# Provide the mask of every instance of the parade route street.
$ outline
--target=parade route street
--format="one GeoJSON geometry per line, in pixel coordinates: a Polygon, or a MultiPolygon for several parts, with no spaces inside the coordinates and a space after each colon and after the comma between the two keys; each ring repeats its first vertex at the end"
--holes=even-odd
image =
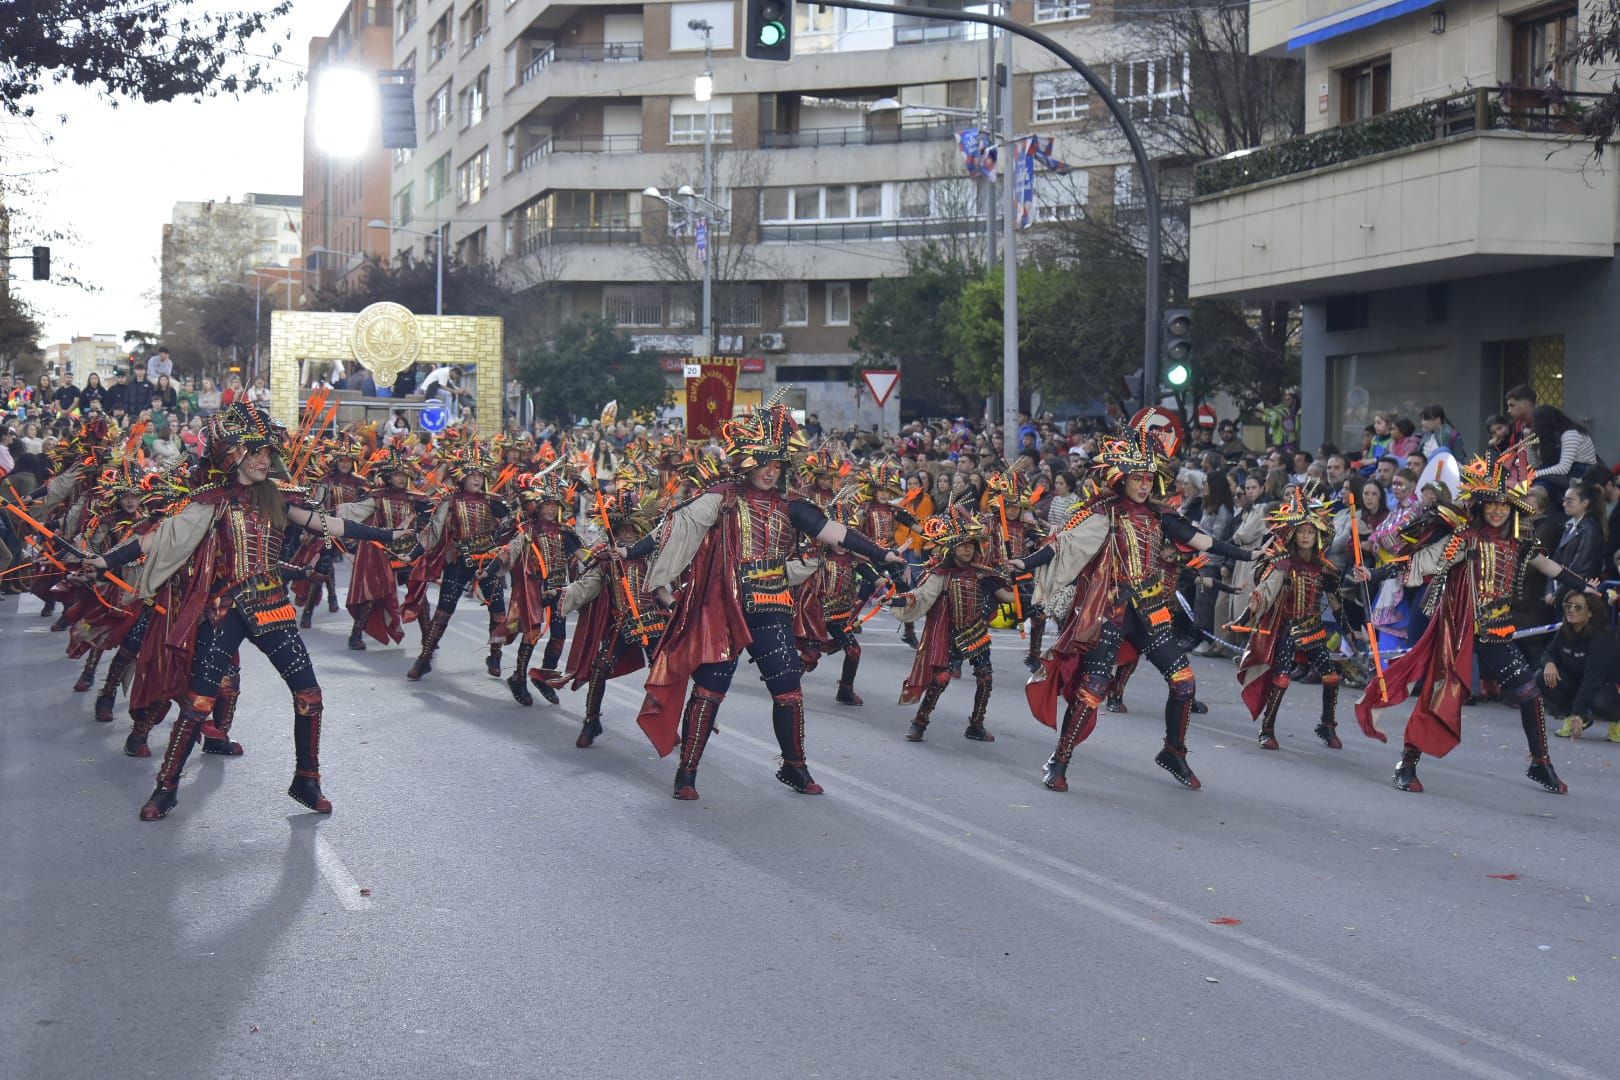
{"type": "Polygon", "coordinates": [[[1345,749],[1330,752],[1313,737],[1320,688],[1295,685],[1282,708],[1280,753],[1259,750],[1228,660],[1196,659],[1201,700],[1188,741],[1204,790],[1185,791],[1152,762],[1162,737],[1163,680],[1145,665],[1128,689],[1129,716],[1106,715],[1076,755],[1066,796],[1039,785],[1055,736],[1028,715],[1017,633],[997,632],[991,745],[962,738],[972,678],[947,690],[923,744],[903,741],[912,710],[894,703],[911,658],[886,614],[867,624],[858,709],[835,705],[836,656],[805,679],[809,765],[826,796],[800,797],[776,781],[768,695],[747,663],[740,669],[699,775],[700,802],[670,799],[674,759],[659,759],[634,724],[639,678],[610,685],[598,745],[575,749],[584,693],[522,709],[483,669],[484,611],[465,601],[423,683],[403,679],[416,645],[346,651],[347,616],[320,611],[306,637],[326,696],[321,782],[337,811],[318,818],[284,795],[292,773],[291,698],[266,661],[244,646],[238,759],[193,755],[168,820],[138,822],[170,725],[155,730],[148,761],[121,754],[128,716],[100,725],[36,599],[0,600],[0,815],[0,1078],[379,1077],[755,1078],[1268,1077],[1617,1077],[1620,1061],[1612,1020],[1620,991],[1620,744],[1553,739],[1554,763],[1572,794],[1553,797],[1527,780],[1518,713],[1494,706],[1467,709],[1462,747],[1420,767],[1426,794],[1400,794],[1388,782],[1400,745],[1371,742],[1355,728],[1348,688],[1339,709],[1345,749]]]}

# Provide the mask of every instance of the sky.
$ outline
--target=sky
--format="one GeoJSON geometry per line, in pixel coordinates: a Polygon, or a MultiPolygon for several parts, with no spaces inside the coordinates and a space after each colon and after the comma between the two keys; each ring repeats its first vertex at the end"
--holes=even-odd
{"type": "MultiPolygon", "coordinates": [[[[122,102],[115,108],[85,88],[54,86],[33,100],[37,113],[32,125],[0,119],[0,174],[29,173],[37,193],[20,212],[46,228],[72,228],[75,240],[52,242],[53,271],[71,265],[74,274],[101,290],[94,293],[55,283],[32,282],[27,261],[13,262],[13,286],[34,308],[44,328],[43,345],[68,341],[72,336],[157,328],[156,295],[161,234],[176,201],[240,200],[247,191],[297,195],[302,189],[303,124],[307,90],[303,87],[240,98],[156,105],[122,102]]],[[[343,0],[298,0],[276,30],[293,34],[283,45],[284,69],[294,75],[303,71],[310,37],[326,34],[346,6],[343,0]]],[[[36,241],[14,217],[11,251],[25,251],[36,241]]],[[[262,6],[253,0],[240,0],[239,8],[262,6]]]]}

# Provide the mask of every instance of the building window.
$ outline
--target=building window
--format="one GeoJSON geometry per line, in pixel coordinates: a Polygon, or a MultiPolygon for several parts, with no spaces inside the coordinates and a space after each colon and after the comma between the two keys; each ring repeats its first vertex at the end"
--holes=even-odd
{"type": "Polygon", "coordinates": [[[447,80],[428,101],[428,135],[435,134],[447,127],[450,119],[452,83],[447,80]]]}
{"type": "Polygon", "coordinates": [[[488,191],[490,184],[490,155],[486,146],[457,168],[457,184],[458,206],[467,206],[479,202],[488,191]]]}
{"type": "Polygon", "coordinates": [[[756,327],[762,324],[762,295],[760,286],[753,284],[722,286],[714,296],[714,320],[717,325],[736,327],[756,327]]]}
{"type": "Polygon", "coordinates": [[[518,142],[518,129],[514,127],[505,132],[503,142],[503,175],[512,173],[519,165],[518,142]]]}
{"type": "Polygon", "coordinates": [[[417,10],[417,0],[399,0],[396,16],[396,40],[400,40],[413,26],[416,20],[417,10]]]}
{"type": "Polygon", "coordinates": [[[664,321],[663,289],[655,286],[611,286],[604,289],[603,298],[603,314],[613,319],[619,326],[644,327],[663,327],[664,321]]]}
{"type": "Polygon", "coordinates": [[[1084,170],[1076,170],[1066,175],[1040,173],[1035,177],[1036,219],[1042,222],[1066,221],[1079,219],[1088,200],[1090,174],[1084,170]]]}
{"type": "MultiPolygon", "coordinates": [[[[704,142],[708,119],[705,104],[697,102],[694,97],[671,99],[670,131],[669,142],[673,144],[700,144],[704,142]]],[[[730,97],[715,96],[712,100],[714,141],[728,143],[732,141],[732,106],[730,97]]]]}
{"type": "Polygon", "coordinates": [[[429,166],[425,175],[425,205],[433,206],[448,193],[450,178],[450,155],[448,151],[429,166]]]}
{"type": "Polygon", "coordinates": [[[877,220],[883,218],[883,184],[861,184],[762,189],[762,220],[781,222],[877,220]]]}
{"type": "Polygon", "coordinates": [[[847,282],[828,282],[826,286],[826,315],[825,324],[829,326],[846,326],[851,324],[851,285],[847,282]]]}
{"type": "Polygon", "coordinates": [[[1082,78],[1069,72],[1055,72],[1035,75],[1033,87],[1033,121],[1039,123],[1070,121],[1086,117],[1090,113],[1089,88],[1082,78]]]}
{"type": "Polygon", "coordinates": [[[482,43],[488,31],[488,17],[485,5],[481,0],[476,0],[461,17],[460,22],[461,40],[465,43],[463,52],[472,50],[482,43]]]}
{"type": "Polygon", "coordinates": [[[489,71],[486,67],[473,79],[471,83],[462,89],[459,96],[462,129],[478,124],[484,118],[487,108],[489,71]]]}
{"type": "Polygon", "coordinates": [[[782,326],[808,326],[809,291],[807,282],[785,282],[782,287],[783,293],[781,322],[782,326]]]}
{"type": "Polygon", "coordinates": [[[1113,190],[1113,201],[1115,207],[1127,207],[1135,204],[1136,200],[1135,166],[1130,164],[1114,166],[1113,190]]]}
{"type": "Polygon", "coordinates": [[[1186,112],[1188,87],[1190,79],[1190,54],[1179,54],[1168,57],[1116,63],[1111,66],[1111,89],[1132,118],[1158,117],[1186,112]]]}
{"type": "Polygon", "coordinates": [[[396,148],[393,152],[392,162],[395,169],[401,168],[410,162],[414,158],[415,148],[396,148]]]}
{"type": "Polygon", "coordinates": [[[1089,18],[1091,6],[1090,0],[1035,0],[1035,23],[1042,23],[1066,21],[1089,18]]]}
{"type": "Polygon", "coordinates": [[[1562,335],[1481,343],[1487,372],[1494,368],[1500,373],[1495,397],[1499,399],[1510,389],[1520,385],[1528,385],[1536,392],[1538,404],[1564,408],[1565,347],[1562,335]]]}
{"type": "Polygon", "coordinates": [[[447,54],[451,41],[450,13],[448,11],[430,27],[427,37],[427,58],[428,68],[432,67],[447,54]]]}
{"type": "Polygon", "coordinates": [[[393,195],[393,221],[395,225],[408,225],[414,218],[413,199],[413,184],[408,184],[393,195]]]}
{"type": "Polygon", "coordinates": [[[1575,68],[1572,60],[1565,61],[1573,52],[1579,27],[1578,8],[1573,6],[1551,10],[1546,10],[1524,17],[1513,26],[1512,81],[1526,86],[1543,87],[1552,82],[1566,89],[1573,89],[1575,68]]]}
{"type": "Polygon", "coordinates": [[[1391,61],[1388,55],[1344,70],[1340,72],[1341,123],[1349,123],[1390,112],[1391,61]]]}

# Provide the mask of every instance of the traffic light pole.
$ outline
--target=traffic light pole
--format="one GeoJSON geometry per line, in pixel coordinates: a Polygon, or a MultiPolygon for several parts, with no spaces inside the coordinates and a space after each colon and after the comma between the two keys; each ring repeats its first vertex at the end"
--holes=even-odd
{"type": "MultiPolygon", "coordinates": [[[[1131,119],[1105,82],[1073,53],[1046,35],[1007,18],[963,11],[867,2],[863,0],[817,0],[823,6],[895,14],[954,22],[970,22],[993,26],[1036,43],[1057,57],[1083,78],[1108,108],[1124,134],[1141,175],[1146,211],[1147,246],[1144,289],[1145,293],[1144,348],[1143,367],[1145,388],[1156,388],[1159,384],[1159,359],[1157,345],[1162,301],[1160,281],[1162,252],[1161,213],[1156,179],[1143,143],[1131,119]]],[[[1010,450],[1016,431],[1004,432],[1010,450]]]]}

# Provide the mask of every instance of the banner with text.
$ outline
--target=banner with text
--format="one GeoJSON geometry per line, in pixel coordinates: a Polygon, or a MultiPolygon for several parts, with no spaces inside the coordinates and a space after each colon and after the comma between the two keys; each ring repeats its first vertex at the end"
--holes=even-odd
{"type": "Polygon", "coordinates": [[[734,357],[712,357],[708,358],[687,358],[685,364],[700,364],[700,376],[685,380],[687,415],[687,434],[689,438],[706,438],[720,435],[720,426],[732,417],[740,360],[734,357]]]}

